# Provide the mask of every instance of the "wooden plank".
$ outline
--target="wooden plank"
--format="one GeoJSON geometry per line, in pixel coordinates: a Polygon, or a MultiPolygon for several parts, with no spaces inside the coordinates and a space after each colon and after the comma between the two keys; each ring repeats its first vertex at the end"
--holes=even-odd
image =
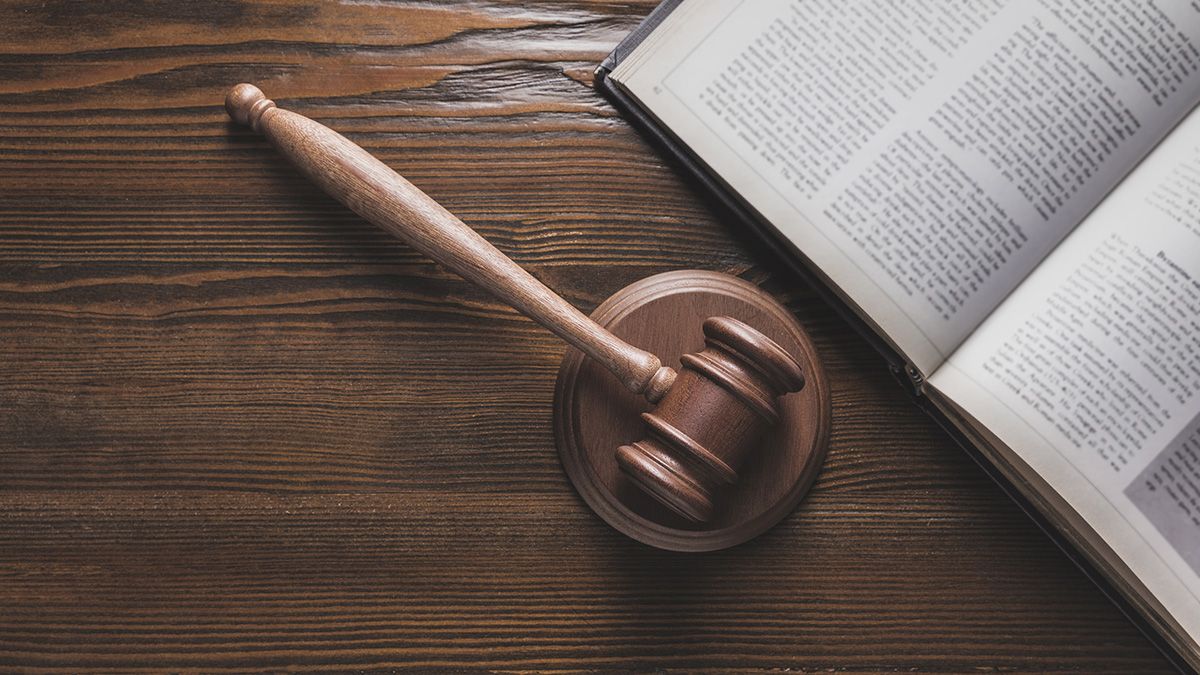
{"type": "Polygon", "coordinates": [[[654,2],[59,2],[0,4],[0,586],[0,668],[116,671],[444,668],[735,668],[1150,671],[1166,668],[1151,646],[921,413],[903,398],[876,355],[768,252],[731,228],[590,89],[590,70],[654,2]],[[572,492],[555,458],[550,425],[553,380],[564,346],[550,334],[372,228],[313,190],[250,131],[228,125],[220,105],[229,84],[258,81],[273,99],[348,134],[425,190],[584,310],[636,279],[675,268],[727,271],[764,285],[798,314],[828,364],[835,412],[830,460],[801,509],[760,539],[726,552],[697,556],[659,552],[624,539],[595,518],[572,492]]]}

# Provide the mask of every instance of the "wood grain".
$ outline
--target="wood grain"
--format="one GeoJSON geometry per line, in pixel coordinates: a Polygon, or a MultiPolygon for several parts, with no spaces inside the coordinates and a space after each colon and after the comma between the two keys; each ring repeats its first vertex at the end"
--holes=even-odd
{"type": "Polygon", "coordinates": [[[585,668],[1155,671],[1166,666],[1149,644],[899,391],[869,348],[765,251],[731,227],[589,88],[593,65],[651,8],[653,2],[202,2],[57,0],[0,5],[0,670],[564,669],[585,668]],[[228,124],[220,105],[227,86],[257,81],[278,101],[347,135],[403,174],[577,306],[589,310],[619,287],[657,272],[691,267],[732,273],[765,286],[797,313],[826,361],[835,408],[829,460],[807,501],[778,527],[743,547],[701,556],[663,553],[628,540],[595,518],[570,489],[554,454],[550,418],[554,379],[564,349],[557,338],[318,194],[253,132],[228,124]]]}

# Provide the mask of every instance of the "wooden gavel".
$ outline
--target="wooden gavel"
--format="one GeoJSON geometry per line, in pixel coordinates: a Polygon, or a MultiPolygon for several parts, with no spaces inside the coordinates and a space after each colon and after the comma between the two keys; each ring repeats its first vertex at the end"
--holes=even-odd
{"type": "Polygon", "coordinates": [[[621,340],[554,293],[415,186],[345,137],[306,117],[279,108],[252,84],[238,84],[229,91],[224,106],[232,119],[259,132],[312,181],[368,221],[374,223],[536,321],[611,371],[628,388],[659,407],[642,415],[649,429],[648,438],[616,449],[619,467],[634,483],[674,511],[695,522],[705,522],[714,515],[714,493],[723,485],[736,482],[738,468],[766,428],[779,421],[778,396],[801,390],[805,381],[799,362],[776,343],[747,324],[729,317],[712,317],[703,323],[706,347],[698,353],[683,355],[681,373],[663,365],[658,357],[621,340]]]}

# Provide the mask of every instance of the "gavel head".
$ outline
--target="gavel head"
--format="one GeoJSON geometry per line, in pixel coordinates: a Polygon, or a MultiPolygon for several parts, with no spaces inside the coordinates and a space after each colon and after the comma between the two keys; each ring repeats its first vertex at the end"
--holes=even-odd
{"type": "Polygon", "coordinates": [[[804,377],[799,363],[775,342],[743,322],[727,317],[715,317],[704,321],[705,350],[681,357],[682,368],[675,382],[654,411],[642,414],[650,432],[646,439],[617,449],[618,466],[635,484],[684,517],[697,522],[707,522],[714,514],[714,495],[719,488],[737,481],[737,469],[755,447],[764,430],[779,422],[778,396],[804,388],[804,377]]]}

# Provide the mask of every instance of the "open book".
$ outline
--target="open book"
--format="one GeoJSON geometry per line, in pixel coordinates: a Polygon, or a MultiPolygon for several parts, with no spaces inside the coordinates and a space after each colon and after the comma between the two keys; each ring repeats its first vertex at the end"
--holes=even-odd
{"type": "Polygon", "coordinates": [[[836,0],[683,0],[607,74],[608,81],[763,221],[906,362],[918,389],[1093,562],[1189,665],[1200,668],[1200,114],[1189,114],[1200,100],[1200,3],[1181,0],[986,0],[925,2],[836,0]]]}

